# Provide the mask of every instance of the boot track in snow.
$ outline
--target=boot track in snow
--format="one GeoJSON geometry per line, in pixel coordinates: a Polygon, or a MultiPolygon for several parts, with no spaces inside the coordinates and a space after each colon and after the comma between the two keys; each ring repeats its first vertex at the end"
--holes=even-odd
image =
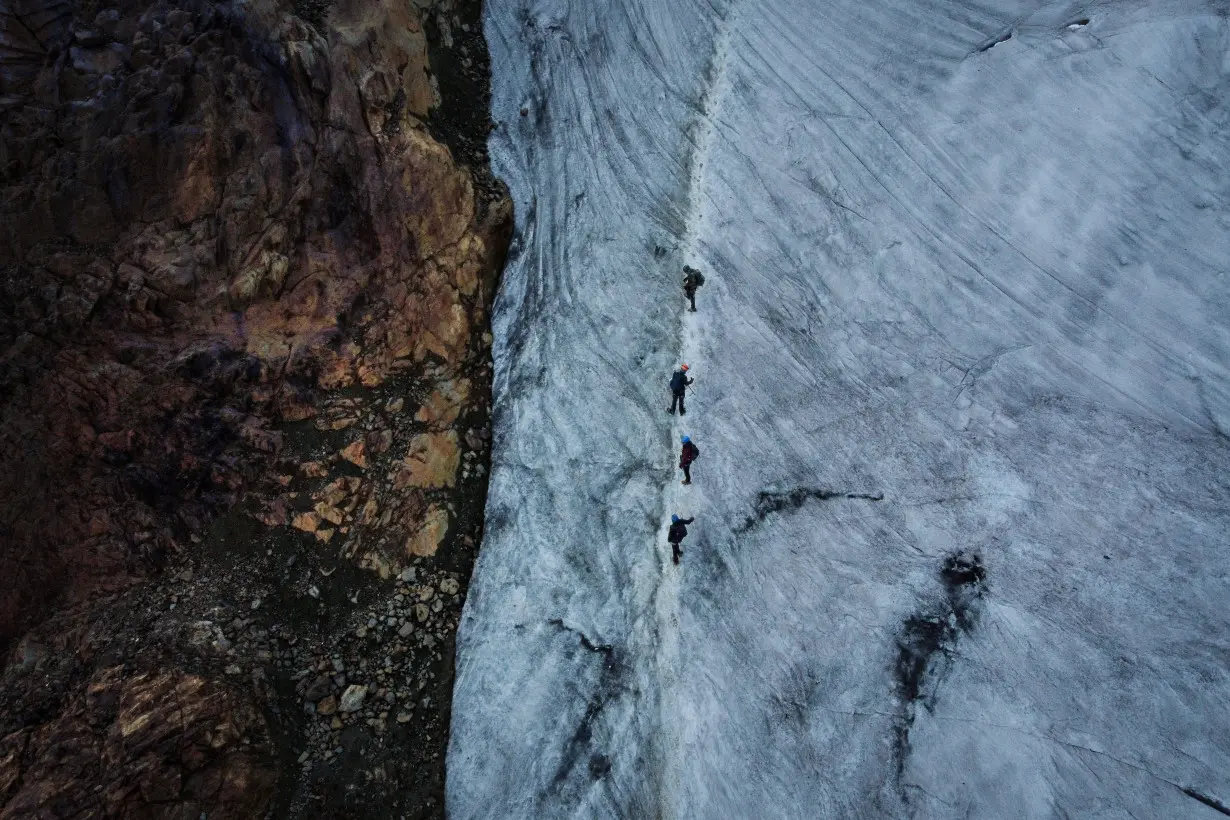
{"type": "MultiPolygon", "coordinates": [[[[704,527],[705,500],[701,482],[684,487],[679,482],[675,459],[681,436],[689,432],[688,415],[671,415],[671,476],[663,490],[661,520],[654,547],[661,565],[662,579],[654,597],[657,640],[655,659],[658,685],[658,734],[656,754],[658,761],[658,817],[666,819],[685,814],[676,803],[684,793],[680,781],[682,760],[688,736],[687,715],[676,694],[683,671],[680,647],[681,589],[683,575],[695,555],[686,540],[681,546],[683,554],[677,567],[671,560],[671,552],[664,539],[673,513],[685,518],[697,516],[697,527],[704,527]]],[[[706,160],[715,132],[712,116],[729,89],[726,73],[735,8],[731,6],[719,22],[696,127],[696,140],[690,163],[686,215],[678,270],[685,264],[700,268],[699,229],[705,217],[703,202],[706,160]]],[[[702,380],[710,375],[703,366],[696,331],[704,311],[690,313],[680,291],[681,324],[679,361],[691,364],[702,380]]]]}

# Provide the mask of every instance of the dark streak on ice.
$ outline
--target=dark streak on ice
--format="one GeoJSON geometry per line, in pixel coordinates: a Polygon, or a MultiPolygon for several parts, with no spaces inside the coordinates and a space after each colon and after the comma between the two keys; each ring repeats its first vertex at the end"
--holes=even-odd
{"type": "Polygon", "coordinates": [[[1201,803],[1226,816],[1230,816],[1230,807],[1229,807],[1217,800],[1187,787],[1179,787],[1182,792],[1189,797],[1201,803]]]}
{"type": "Polygon", "coordinates": [[[828,500],[836,498],[877,501],[883,500],[883,493],[854,493],[818,488],[799,487],[786,492],[763,492],[759,493],[754,512],[734,532],[745,533],[762,521],[771,513],[801,508],[808,500],[828,500]]]}
{"type": "Polygon", "coordinates": [[[602,654],[609,655],[614,649],[613,645],[605,644],[596,644],[589,637],[579,630],[572,627],[567,626],[562,619],[549,619],[548,623],[568,632],[575,634],[579,637],[581,644],[588,650],[602,654]]]}
{"type": "Polygon", "coordinates": [[[569,626],[561,619],[551,619],[547,622],[563,631],[578,636],[581,647],[602,657],[602,666],[598,682],[587,704],[585,712],[565,746],[552,785],[558,792],[588,751],[587,770],[591,780],[599,780],[611,770],[611,762],[607,755],[589,749],[594,735],[594,728],[605,706],[624,689],[623,682],[626,671],[614,647],[609,644],[597,643],[579,630],[569,626]]]}
{"type": "Polygon", "coordinates": [[[1012,38],[1012,31],[1008,31],[986,43],[978,48],[979,54],[988,51],[997,45],[1006,42],[1012,38]]]}
{"type": "Polygon", "coordinates": [[[600,779],[606,775],[611,769],[611,763],[609,758],[605,755],[596,753],[591,756],[589,762],[589,770],[591,778],[595,780],[600,779]]]}
{"type": "Polygon", "coordinates": [[[898,652],[895,671],[898,691],[902,706],[896,729],[896,758],[898,779],[903,772],[905,761],[909,754],[909,734],[919,703],[931,712],[934,702],[934,687],[930,693],[923,690],[926,683],[937,683],[942,674],[945,661],[960,635],[973,629],[978,612],[978,605],[986,590],[985,581],[986,572],[980,556],[975,553],[957,553],[947,557],[939,571],[945,590],[945,598],[934,611],[918,613],[906,619],[897,642],[898,652]]]}

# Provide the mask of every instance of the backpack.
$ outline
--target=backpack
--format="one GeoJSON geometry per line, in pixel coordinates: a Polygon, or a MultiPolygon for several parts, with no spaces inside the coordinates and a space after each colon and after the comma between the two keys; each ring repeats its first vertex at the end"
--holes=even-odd
{"type": "Polygon", "coordinates": [[[693,270],[692,272],[696,286],[701,286],[705,283],[705,279],[703,275],[699,271],[693,270]]]}

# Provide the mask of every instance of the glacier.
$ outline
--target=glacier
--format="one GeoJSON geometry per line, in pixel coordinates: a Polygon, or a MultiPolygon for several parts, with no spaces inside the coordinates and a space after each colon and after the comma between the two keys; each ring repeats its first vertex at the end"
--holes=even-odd
{"type": "Polygon", "coordinates": [[[446,805],[451,818],[1216,818],[1230,813],[1230,188],[1230,3],[1210,1],[1054,3],[1001,0],[574,0],[486,0],[485,28],[492,55],[493,162],[517,203],[517,229],[494,314],[495,440],[485,536],[459,632],[446,805]],[[667,379],[685,361],[696,379],[684,418],[668,415],[667,379]],[[664,533],[671,513],[697,517],[676,568],[664,533]],[[696,313],[686,312],[679,281],[686,263],[706,273],[696,313]],[[702,448],[686,488],[675,462],[684,432],[702,448]]]}

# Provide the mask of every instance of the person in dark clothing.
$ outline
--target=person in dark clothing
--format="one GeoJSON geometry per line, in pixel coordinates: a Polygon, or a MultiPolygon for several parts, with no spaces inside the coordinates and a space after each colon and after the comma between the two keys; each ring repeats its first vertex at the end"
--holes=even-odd
{"type": "Polygon", "coordinates": [[[683,286],[685,294],[690,303],[690,312],[696,312],[695,295],[697,289],[704,284],[704,276],[697,270],[689,266],[684,266],[684,271],[683,286]]]}
{"type": "Polygon", "coordinates": [[[689,436],[685,435],[681,439],[682,445],[679,462],[679,466],[682,470],[684,474],[684,478],[681,483],[685,485],[691,485],[690,468],[693,461],[699,456],[700,452],[698,447],[692,443],[689,436]]]}
{"type": "Polygon", "coordinates": [[[672,375],[670,382],[670,388],[672,395],[672,405],[667,409],[669,413],[674,414],[677,406],[681,416],[686,414],[684,403],[685,388],[693,383],[693,379],[687,377],[688,365],[683,363],[678,370],[672,375]]]}
{"type": "Polygon", "coordinates": [[[680,544],[687,534],[687,530],[686,525],[693,523],[694,518],[681,519],[678,515],[672,515],[671,520],[672,521],[668,533],[668,541],[671,545],[672,549],[672,560],[675,565],[679,564],[680,559],[682,552],[680,544]]]}

